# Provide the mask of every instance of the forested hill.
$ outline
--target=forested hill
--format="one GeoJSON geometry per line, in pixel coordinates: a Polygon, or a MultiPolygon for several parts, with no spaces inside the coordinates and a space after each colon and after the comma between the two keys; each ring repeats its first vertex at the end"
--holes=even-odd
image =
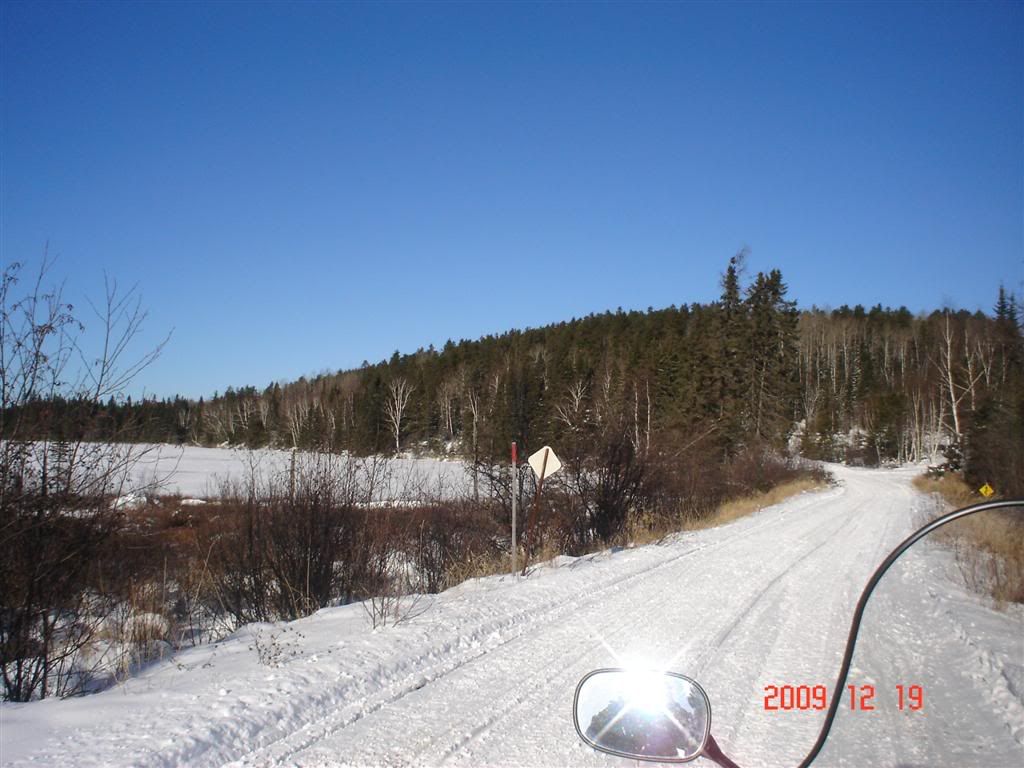
{"type": "Polygon", "coordinates": [[[733,258],[723,276],[719,301],[643,312],[609,312],[548,326],[392,356],[387,362],[258,389],[247,387],[195,402],[182,399],[106,404],[87,425],[64,423],[63,430],[110,438],[131,424],[136,440],[316,447],[361,453],[405,451],[454,452],[483,461],[505,456],[513,438],[527,451],[541,444],[595,446],[610,430],[627,438],[632,450],[672,452],[693,448],[724,461],[749,446],[794,447],[808,457],[874,463],[888,459],[917,460],[947,444],[950,455],[966,450],[969,474],[989,480],[1024,477],[1024,361],[1019,306],[1014,296],[999,289],[991,315],[944,310],[916,317],[905,308],[798,309],[777,269],[742,280],[741,259],[733,258]]]}

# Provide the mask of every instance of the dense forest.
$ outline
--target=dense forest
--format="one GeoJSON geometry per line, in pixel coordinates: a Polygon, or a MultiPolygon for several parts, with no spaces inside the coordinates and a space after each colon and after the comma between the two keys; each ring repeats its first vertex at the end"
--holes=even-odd
{"type": "Polygon", "coordinates": [[[790,450],[808,457],[871,464],[941,456],[967,471],[968,480],[1024,491],[1024,356],[1019,305],[1014,296],[999,288],[992,315],[946,310],[916,316],[906,309],[848,307],[798,310],[778,269],[745,279],[742,252],[728,262],[719,301],[643,312],[607,312],[549,326],[422,350],[356,369],[274,384],[260,391],[250,385],[205,399],[115,400],[84,410],[58,399],[35,404],[39,430],[73,439],[104,439],[131,434],[136,440],[345,450],[361,455],[383,452],[456,453],[483,463],[505,457],[511,439],[528,451],[545,443],[571,453],[578,447],[591,449],[612,431],[634,452],[695,450],[726,463],[748,447],[790,450]]]}

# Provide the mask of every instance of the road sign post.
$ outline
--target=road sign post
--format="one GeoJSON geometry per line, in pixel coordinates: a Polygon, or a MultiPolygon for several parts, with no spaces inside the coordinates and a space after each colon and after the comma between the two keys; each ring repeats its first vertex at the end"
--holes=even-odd
{"type": "Polygon", "coordinates": [[[517,443],[513,441],[511,445],[511,466],[512,470],[511,485],[512,532],[511,545],[512,569],[512,574],[517,574],[517,531],[516,526],[518,486],[517,447],[517,443]]]}
{"type": "Polygon", "coordinates": [[[525,575],[528,566],[533,533],[536,523],[536,518],[541,494],[545,477],[552,475],[562,467],[561,463],[549,446],[545,446],[529,457],[528,462],[538,478],[536,491],[527,522],[524,550],[524,565],[521,575],[525,575]]]}

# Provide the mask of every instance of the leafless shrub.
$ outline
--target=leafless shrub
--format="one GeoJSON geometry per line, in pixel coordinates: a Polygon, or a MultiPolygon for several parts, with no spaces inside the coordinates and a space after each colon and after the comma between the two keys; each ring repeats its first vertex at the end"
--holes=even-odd
{"type": "Polygon", "coordinates": [[[284,474],[261,479],[250,477],[245,484],[245,497],[239,497],[236,489],[226,488],[220,503],[214,506],[220,517],[205,534],[203,544],[209,549],[211,578],[220,603],[238,624],[298,618],[326,605],[352,587],[351,570],[356,519],[355,504],[362,492],[353,468],[331,454],[303,454],[295,467],[284,474]]]}
{"type": "Polygon", "coordinates": [[[91,308],[100,331],[96,354],[89,353],[81,341],[85,328],[57,290],[44,288],[50,263],[45,259],[35,280],[19,297],[20,264],[9,264],[0,278],[0,545],[5,555],[0,561],[0,667],[5,699],[24,701],[37,697],[70,695],[83,689],[89,682],[88,650],[103,624],[111,602],[95,586],[101,575],[98,558],[105,544],[123,527],[124,511],[111,503],[120,496],[141,450],[131,447],[87,443],[92,409],[100,402],[120,395],[133,378],[158,355],[162,345],[132,361],[126,355],[145,318],[134,291],[122,292],[108,281],[104,306],[91,308]]]}
{"type": "Polygon", "coordinates": [[[256,653],[259,662],[265,666],[276,668],[291,659],[299,655],[301,642],[306,636],[290,625],[275,629],[257,628],[252,632],[252,641],[248,648],[256,653]]]}
{"type": "Polygon", "coordinates": [[[212,585],[218,601],[237,624],[299,618],[327,605],[356,600],[371,601],[368,608],[376,617],[375,624],[395,623],[408,594],[443,589],[443,572],[453,556],[453,542],[464,537],[465,522],[445,517],[455,531],[450,535],[435,520],[445,513],[427,514],[422,507],[377,501],[375,495],[394,495],[401,499],[427,498],[430,492],[426,479],[413,477],[397,489],[388,463],[326,454],[300,454],[287,472],[274,476],[249,477],[237,487],[223,487],[220,502],[204,507],[204,514],[217,513],[201,536],[200,549],[207,550],[212,585]]]}
{"type": "Polygon", "coordinates": [[[472,562],[480,563],[500,559],[504,550],[502,546],[509,530],[500,522],[501,510],[497,506],[480,505],[467,501],[457,502],[438,502],[425,506],[393,513],[406,518],[403,548],[414,575],[414,587],[420,591],[430,593],[440,592],[458,583],[453,576],[466,564],[472,562]]]}
{"type": "Polygon", "coordinates": [[[166,605],[160,594],[159,585],[153,582],[133,583],[126,598],[112,601],[112,609],[107,613],[103,628],[96,638],[106,647],[99,665],[111,679],[122,682],[145,663],[167,656],[174,650],[170,640],[172,627],[164,614],[166,605]]]}
{"type": "Polygon", "coordinates": [[[410,575],[407,571],[402,544],[404,533],[397,518],[384,510],[377,509],[363,517],[359,538],[359,547],[366,557],[366,562],[361,587],[364,592],[363,607],[374,629],[399,623],[402,617],[402,602],[410,592],[410,575]]]}
{"type": "Polygon", "coordinates": [[[379,587],[370,598],[361,602],[373,629],[395,626],[420,615],[425,611],[427,606],[423,602],[423,594],[409,592],[408,583],[402,580],[400,574],[386,574],[379,587]]]}

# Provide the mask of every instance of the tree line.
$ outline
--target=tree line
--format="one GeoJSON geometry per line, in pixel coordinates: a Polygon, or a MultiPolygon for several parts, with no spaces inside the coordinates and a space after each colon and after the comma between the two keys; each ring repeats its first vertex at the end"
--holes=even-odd
{"type": "Polygon", "coordinates": [[[731,258],[723,275],[719,301],[657,310],[606,312],[543,327],[454,342],[343,371],[267,386],[230,389],[209,399],[109,400],[85,410],[55,398],[33,404],[39,433],[101,440],[130,431],[144,441],[289,447],[368,454],[412,451],[435,454],[454,453],[483,464],[505,460],[511,439],[527,450],[548,443],[570,451],[613,424],[636,452],[699,445],[702,452],[727,463],[746,448],[795,449],[807,457],[872,464],[887,461],[914,461],[944,453],[955,468],[967,470],[969,479],[1020,490],[1024,426],[1024,357],[1019,306],[1016,297],[1000,288],[992,315],[946,309],[916,316],[905,308],[864,307],[798,310],[778,269],[744,278],[744,253],[731,258]]]}

